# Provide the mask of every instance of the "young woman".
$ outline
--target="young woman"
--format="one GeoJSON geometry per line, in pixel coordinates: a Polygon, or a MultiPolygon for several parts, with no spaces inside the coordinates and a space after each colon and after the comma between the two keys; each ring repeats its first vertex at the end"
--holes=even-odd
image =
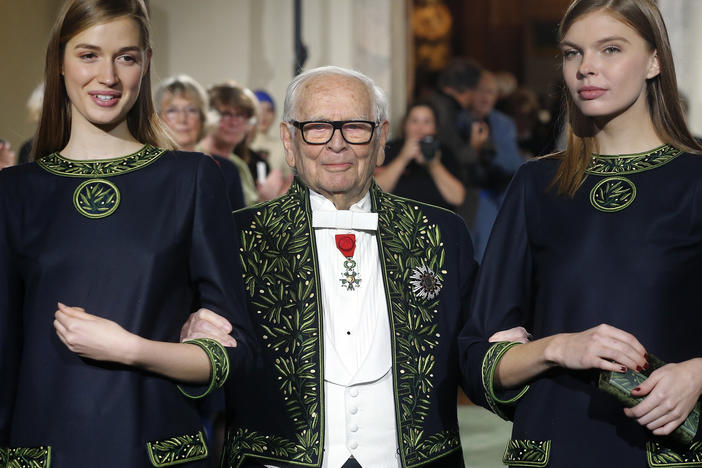
{"type": "Polygon", "coordinates": [[[159,149],[160,133],[151,100],[149,64],[151,56],[148,16],[143,0],[71,0],[65,4],[51,34],[46,60],[44,108],[35,143],[37,162],[0,171],[0,466],[83,467],[136,467],[173,465],[207,466],[207,454],[197,410],[185,399],[171,379],[213,387],[225,380],[228,361],[233,371],[250,359],[249,323],[244,311],[235,235],[221,175],[211,157],[159,149]],[[197,345],[159,342],[177,341],[181,324],[198,307],[214,308],[233,320],[234,336],[225,346],[239,345],[229,361],[223,348],[215,341],[199,341],[197,345]],[[81,358],[96,343],[106,351],[90,357],[118,362],[114,365],[81,358]]]}
{"type": "MultiPolygon", "coordinates": [[[[513,438],[505,451],[504,464],[516,466],[582,467],[702,466],[702,443],[682,444],[670,435],[688,418],[702,391],[702,341],[698,338],[702,323],[702,208],[702,161],[697,144],[685,126],[678,99],[673,60],[663,20],[654,3],[648,0],[574,0],[559,26],[570,130],[566,152],[531,162],[521,168],[512,183],[493,231],[475,290],[472,319],[463,332],[460,343],[471,397],[514,421],[513,438]],[[619,396],[632,401],[626,404],[598,388],[598,378],[610,379],[606,371],[629,379],[634,371],[651,376],[619,396]],[[488,344],[485,337],[497,329],[523,324],[538,339],[522,345],[510,343],[488,344]],[[669,363],[651,372],[654,356],[669,363]]],[[[684,423],[694,433],[699,422],[693,418],[684,423]]]]}

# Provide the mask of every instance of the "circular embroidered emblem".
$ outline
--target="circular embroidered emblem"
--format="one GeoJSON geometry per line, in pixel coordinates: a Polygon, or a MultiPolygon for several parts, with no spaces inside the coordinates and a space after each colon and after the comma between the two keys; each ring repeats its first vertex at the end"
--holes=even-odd
{"type": "Polygon", "coordinates": [[[633,182],[624,177],[609,177],[595,184],[590,193],[590,201],[593,207],[604,212],[614,212],[622,210],[629,206],[634,201],[637,192],[636,187],[633,182]]]}
{"type": "Polygon", "coordinates": [[[120,192],[115,184],[105,179],[89,179],[80,184],[74,192],[73,201],[76,208],[79,213],[89,218],[101,218],[106,217],[115,212],[120,202],[120,192]]]}

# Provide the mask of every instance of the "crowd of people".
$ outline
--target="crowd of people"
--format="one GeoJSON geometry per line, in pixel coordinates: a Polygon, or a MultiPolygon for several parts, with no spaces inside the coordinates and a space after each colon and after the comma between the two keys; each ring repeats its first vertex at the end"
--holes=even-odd
{"type": "Polygon", "coordinates": [[[652,0],[573,0],[559,28],[567,127],[564,150],[529,161],[520,126],[499,107],[501,75],[457,59],[439,77],[436,90],[408,106],[400,137],[391,141],[386,93],[363,73],[331,65],[308,70],[291,79],[283,99],[279,143],[270,131],[277,107],[271,95],[226,80],[205,90],[194,79],[180,74],[161,83],[152,97],[150,23],[144,0],[67,0],[59,13],[47,47],[42,105],[28,163],[16,165],[12,147],[0,140],[0,467],[31,466],[50,468],[173,466],[230,467],[460,467],[464,465],[455,410],[459,385],[474,402],[515,423],[502,460],[505,465],[563,467],[702,466],[699,417],[702,388],[702,352],[698,338],[702,249],[702,213],[697,213],[702,148],[688,130],[678,97],[672,53],[661,14],[652,0]],[[224,410],[221,456],[215,446],[203,414],[224,410]],[[221,388],[226,401],[196,404],[221,388]]]}

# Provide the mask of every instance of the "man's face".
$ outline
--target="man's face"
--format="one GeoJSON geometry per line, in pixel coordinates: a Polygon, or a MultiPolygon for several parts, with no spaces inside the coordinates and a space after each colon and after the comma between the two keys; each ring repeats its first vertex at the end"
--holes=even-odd
{"type": "Polygon", "coordinates": [[[499,95],[497,83],[493,74],[487,72],[484,72],[481,77],[477,90],[473,107],[474,112],[478,118],[483,119],[492,111],[497,101],[499,95]]]}
{"type": "MultiPolygon", "coordinates": [[[[385,146],[389,124],[385,120],[375,129],[372,140],[367,144],[351,144],[345,141],[339,129],[335,131],[330,141],[321,145],[313,145],[305,143],[299,130],[293,127],[292,132],[286,123],[281,123],[281,134],[286,152],[287,163],[296,169],[298,176],[307,186],[331,200],[340,209],[348,209],[347,204],[351,204],[361,199],[370,186],[375,167],[381,165],[384,155],[381,149],[385,146]]],[[[301,122],[314,120],[331,121],[362,120],[374,121],[369,93],[363,83],[354,78],[331,75],[324,75],[309,80],[302,86],[295,115],[297,120],[301,122]]]]}

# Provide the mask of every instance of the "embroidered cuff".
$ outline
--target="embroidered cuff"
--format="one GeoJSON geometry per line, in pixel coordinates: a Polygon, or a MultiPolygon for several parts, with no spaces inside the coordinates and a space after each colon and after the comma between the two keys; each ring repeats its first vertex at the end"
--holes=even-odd
{"type": "Polygon", "coordinates": [[[504,410],[504,406],[512,406],[524,395],[529,388],[526,384],[522,389],[505,391],[500,393],[510,395],[506,398],[502,398],[497,396],[494,389],[494,374],[499,361],[507,350],[522,343],[516,342],[499,342],[491,346],[486,353],[482,363],[482,382],[487,402],[493,412],[504,419],[510,420],[504,410]]]}
{"type": "Polygon", "coordinates": [[[549,461],[551,441],[518,440],[513,439],[508,442],[502,460],[503,464],[511,466],[540,467],[546,467],[549,461]]]}
{"type": "Polygon", "coordinates": [[[207,353],[211,364],[211,375],[208,387],[201,393],[187,391],[179,384],[178,389],[186,396],[193,399],[197,399],[202,398],[208,395],[212,392],[222,387],[228,376],[230,367],[228,355],[225,349],[218,341],[207,338],[201,339],[197,339],[189,340],[185,342],[199,346],[207,353]]]}
{"type": "Polygon", "coordinates": [[[202,432],[198,431],[196,434],[179,436],[164,440],[147,442],[147,449],[151,463],[155,467],[165,467],[205,459],[208,455],[208,450],[202,432]]]}
{"type": "Polygon", "coordinates": [[[659,443],[649,441],[646,445],[648,466],[652,468],[659,467],[702,467],[702,442],[695,442],[690,445],[684,446],[680,449],[674,450],[659,443]]]}
{"type": "Polygon", "coordinates": [[[0,468],[10,467],[15,468],[49,468],[51,459],[51,446],[41,446],[39,447],[18,447],[14,448],[0,447],[0,468]]]}

